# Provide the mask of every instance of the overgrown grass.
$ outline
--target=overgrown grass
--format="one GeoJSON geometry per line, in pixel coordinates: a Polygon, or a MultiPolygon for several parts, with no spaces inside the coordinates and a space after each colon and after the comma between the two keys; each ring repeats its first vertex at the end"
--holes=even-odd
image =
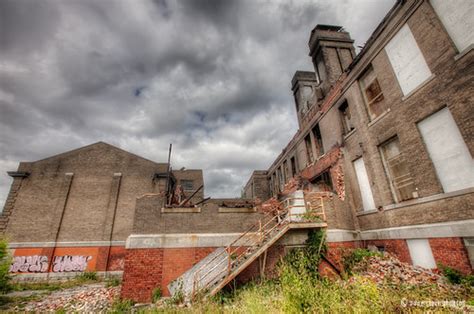
{"type": "MultiPolygon", "coordinates": [[[[395,285],[390,282],[378,284],[365,277],[355,274],[349,275],[343,279],[332,280],[320,277],[317,271],[320,253],[324,251],[324,244],[320,246],[318,242],[325,239],[321,234],[313,234],[307,247],[293,252],[280,263],[278,279],[264,281],[260,283],[250,283],[231,292],[222,292],[212,298],[195,303],[189,308],[183,308],[166,302],[163,307],[153,310],[157,313],[328,313],[386,313],[397,312],[419,313],[428,311],[443,312],[452,312],[461,310],[450,307],[411,307],[409,302],[420,301],[461,301],[468,305],[474,306],[474,288],[468,285],[459,285],[446,289],[434,284],[427,283],[423,285],[395,285]]],[[[345,257],[345,265],[350,273],[354,266],[362,262],[366,257],[381,254],[362,250],[356,250],[345,257]]]]}

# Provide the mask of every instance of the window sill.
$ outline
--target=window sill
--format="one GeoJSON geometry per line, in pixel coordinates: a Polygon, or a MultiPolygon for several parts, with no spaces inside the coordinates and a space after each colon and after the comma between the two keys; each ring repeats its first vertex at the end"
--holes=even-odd
{"type": "MultiPolygon", "coordinates": [[[[472,188],[468,188],[456,191],[446,193],[442,193],[424,197],[420,198],[417,198],[398,203],[383,206],[383,210],[380,212],[401,208],[427,203],[450,198],[460,196],[467,194],[474,193],[474,187],[470,187],[472,188]]],[[[361,211],[356,214],[357,217],[376,213],[380,211],[376,210],[369,210],[367,211],[361,211]]]]}
{"type": "Polygon", "coordinates": [[[161,208],[161,213],[199,213],[201,212],[201,208],[199,207],[163,207],[165,208],[161,208]]]}
{"type": "Polygon", "coordinates": [[[414,89],[406,95],[402,97],[402,101],[405,101],[420,90],[424,88],[427,84],[433,80],[436,76],[437,75],[433,74],[426,79],[426,80],[421,83],[414,89]]]}
{"type": "Polygon", "coordinates": [[[431,202],[448,198],[450,198],[467,194],[474,193],[474,187],[470,187],[472,188],[468,188],[451,192],[437,194],[420,198],[417,198],[398,203],[389,205],[383,206],[383,210],[389,210],[406,207],[426,203],[431,202]]]}
{"type": "Polygon", "coordinates": [[[257,212],[257,211],[256,207],[249,207],[251,208],[245,207],[219,207],[218,209],[218,213],[253,213],[257,212]]]}
{"type": "Polygon", "coordinates": [[[359,210],[356,214],[357,217],[362,216],[373,214],[379,212],[377,209],[373,209],[369,210],[359,210]]]}
{"type": "Polygon", "coordinates": [[[389,113],[391,112],[390,108],[389,108],[373,120],[368,123],[368,127],[370,127],[375,124],[389,113]]]}
{"type": "Polygon", "coordinates": [[[356,131],[355,127],[354,129],[353,129],[349,132],[343,136],[343,139],[346,140],[353,135],[356,131]]]}
{"type": "Polygon", "coordinates": [[[454,59],[456,61],[463,58],[465,56],[471,51],[474,50],[474,44],[472,44],[470,45],[462,51],[455,56],[454,59]]]}

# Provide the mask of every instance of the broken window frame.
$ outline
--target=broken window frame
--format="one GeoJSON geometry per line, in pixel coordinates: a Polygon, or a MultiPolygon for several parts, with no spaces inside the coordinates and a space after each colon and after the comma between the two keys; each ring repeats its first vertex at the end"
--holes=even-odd
{"type": "Polygon", "coordinates": [[[277,173],[279,184],[279,190],[280,192],[283,191],[284,187],[284,179],[281,166],[279,168],[278,166],[277,173]]]}
{"type": "Polygon", "coordinates": [[[326,188],[321,191],[324,192],[334,192],[334,186],[330,172],[330,169],[327,169],[327,170],[323,172],[311,181],[311,183],[314,187],[317,184],[324,184],[326,188]]]}
{"type": "Polygon", "coordinates": [[[285,183],[288,182],[289,176],[290,178],[289,174],[289,171],[288,164],[287,160],[284,160],[283,163],[282,168],[283,168],[285,183]]]}
{"type": "Polygon", "coordinates": [[[375,119],[380,116],[388,109],[385,100],[382,89],[371,64],[364,72],[359,79],[359,83],[367,110],[368,110],[369,118],[371,121],[375,119]],[[375,95],[368,95],[370,91],[375,95]]]}
{"type": "Polygon", "coordinates": [[[304,138],[306,150],[307,164],[310,164],[314,162],[315,161],[312,147],[311,138],[310,134],[306,134],[308,135],[304,138]]]}
{"type": "Polygon", "coordinates": [[[345,135],[349,133],[355,129],[354,125],[352,121],[352,117],[347,99],[339,106],[338,110],[339,109],[341,119],[343,128],[343,134],[345,135]]]}
{"type": "Polygon", "coordinates": [[[324,150],[321,132],[319,126],[319,124],[317,124],[313,127],[312,131],[314,139],[314,142],[316,150],[316,159],[323,155],[324,154],[324,150]]]}
{"type": "Polygon", "coordinates": [[[408,164],[405,159],[401,149],[399,140],[397,136],[396,136],[381,144],[379,148],[383,163],[390,185],[393,197],[396,203],[406,201],[417,197],[417,189],[415,185],[414,179],[408,167],[408,164]],[[388,151],[389,145],[395,145],[399,153],[393,156],[388,156],[388,151]],[[396,176],[396,172],[402,173],[396,176]]]}

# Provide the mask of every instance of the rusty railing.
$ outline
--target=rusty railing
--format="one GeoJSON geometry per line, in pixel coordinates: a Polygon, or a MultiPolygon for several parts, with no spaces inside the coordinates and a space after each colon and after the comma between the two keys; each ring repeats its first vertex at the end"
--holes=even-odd
{"type": "Polygon", "coordinates": [[[205,291],[214,285],[223,280],[231,274],[233,270],[239,266],[241,261],[255,252],[263,245],[265,241],[271,239],[270,235],[276,230],[290,223],[309,222],[326,222],[324,200],[328,196],[321,193],[321,196],[312,196],[309,202],[304,197],[300,198],[288,198],[280,202],[278,212],[267,212],[259,221],[244,232],[231,243],[220,253],[215,256],[196,271],[193,277],[192,297],[194,298],[198,292],[205,291]],[[303,208],[306,210],[301,213],[292,213],[292,208],[303,208]],[[294,205],[299,201],[300,205],[294,205]],[[223,267],[224,262],[228,265],[223,267]],[[206,269],[211,265],[210,269],[206,269]],[[201,274],[204,270],[206,272],[201,274]]]}

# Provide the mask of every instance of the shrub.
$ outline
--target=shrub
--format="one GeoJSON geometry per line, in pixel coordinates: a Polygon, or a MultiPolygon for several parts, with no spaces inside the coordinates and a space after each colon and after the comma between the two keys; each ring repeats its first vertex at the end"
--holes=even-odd
{"type": "Polygon", "coordinates": [[[134,304],[134,302],[130,300],[126,299],[116,299],[112,304],[111,308],[109,312],[112,313],[130,313],[132,308],[134,304]]]}
{"type": "Polygon", "coordinates": [[[351,250],[349,254],[344,255],[342,260],[345,272],[349,274],[352,274],[352,270],[354,266],[358,264],[363,260],[368,257],[375,256],[379,256],[383,253],[370,251],[366,249],[358,248],[359,249],[351,250]]]}
{"type": "Polygon", "coordinates": [[[75,277],[80,281],[98,281],[98,277],[96,272],[94,271],[86,271],[75,277]]]}
{"type": "Polygon", "coordinates": [[[318,267],[320,263],[322,255],[326,254],[327,247],[325,240],[325,231],[322,229],[308,231],[308,238],[306,241],[306,245],[304,248],[294,249],[285,256],[284,265],[292,267],[300,272],[305,272],[309,276],[316,279],[319,275],[318,271],[318,267]]]}
{"type": "Polygon", "coordinates": [[[162,292],[160,287],[157,287],[153,290],[152,295],[152,302],[155,303],[160,299],[161,299],[162,295],[162,292]]]}
{"type": "Polygon", "coordinates": [[[12,289],[12,287],[10,283],[11,275],[10,277],[9,271],[11,264],[11,258],[8,252],[8,244],[6,240],[2,239],[0,239],[0,293],[4,294],[8,292],[12,289]]]}
{"type": "Polygon", "coordinates": [[[462,277],[461,284],[463,284],[467,286],[474,287],[474,275],[467,275],[466,277],[465,275],[463,279],[462,277]]]}
{"type": "Polygon", "coordinates": [[[119,278],[115,277],[113,277],[109,278],[106,282],[106,287],[115,287],[120,285],[121,284],[121,280],[119,278]]]}
{"type": "Polygon", "coordinates": [[[451,284],[462,284],[468,286],[474,287],[474,275],[464,275],[458,270],[451,267],[440,264],[438,264],[438,268],[442,271],[443,274],[451,284]]]}

